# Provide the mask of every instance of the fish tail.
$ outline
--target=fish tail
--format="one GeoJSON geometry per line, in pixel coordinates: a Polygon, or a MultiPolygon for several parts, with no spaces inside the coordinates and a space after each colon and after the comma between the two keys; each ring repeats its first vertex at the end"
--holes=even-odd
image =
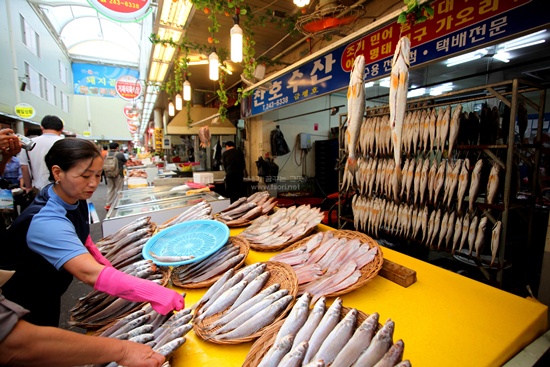
{"type": "Polygon", "coordinates": [[[348,171],[349,169],[350,173],[355,174],[355,173],[358,169],[358,165],[357,158],[353,157],[349,157],[347,162],[348,164],[348,171]]]}
{"type": "Polygon", "coordinates": [[[398,202],[400,201],[400,194],[399,196],[400,190],[400,184],[402,180],[402,170],[400,166],[401,165],[396,165],[393,176],[393,180],[394,198],[395,201],[398,202]]]}

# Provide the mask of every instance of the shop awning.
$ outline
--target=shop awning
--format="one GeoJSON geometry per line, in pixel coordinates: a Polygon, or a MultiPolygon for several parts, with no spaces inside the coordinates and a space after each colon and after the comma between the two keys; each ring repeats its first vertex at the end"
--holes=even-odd
{"type": "Polygon", "coordinates": [[[191,112],[192,126],[188,126],[187,110],[185,109],[181,110],[167,125],[167,134],[172,135],[198,135],[199,129],[204,126],[209,126],[211,136],[212,135],[236,135],[236,128],[230,121],[226,119],[217,123],[211,123],[218,112],[218,108],[196,107],[192,107],[191,112]]]}

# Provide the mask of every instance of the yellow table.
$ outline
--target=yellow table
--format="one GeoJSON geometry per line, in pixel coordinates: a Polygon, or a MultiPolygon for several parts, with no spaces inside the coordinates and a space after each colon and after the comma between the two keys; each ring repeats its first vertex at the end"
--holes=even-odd
{"type": "MultiPolygon", "coordinates": [[[[395,321],[394,340],[402,339],[405,343],[404,359],[409,359],[413,366],[427,367],[500,366],[548,329],[547,306],[533,300],[522,298],[389,249],[382,246],[384,258],[417,271],[417,282],[406,289],[380,276],[374,278],[364,286],[342,297],[344,306],[356,308],[368,314],[379,312],[381,324],[389,318],[395,321]]],[[[187,342],[173,355],[172,367],[203,366],[221,367],[241,366],[253,342],[236,345],[220,345],[203,341],[191,331],[187,335],[187,342]]],[[[250,251],[245,264],[268,260],[278,252],[268,253],[250,251]]],[[[195,290],[186,290],[186,307],[190,307],[199,300],[207,289],[195,290]]],[[[237,235],[241,230],[231,229],[231,236],[237,235]]],[[[321,225],[321,230],[331,229],[321,225]]]]}

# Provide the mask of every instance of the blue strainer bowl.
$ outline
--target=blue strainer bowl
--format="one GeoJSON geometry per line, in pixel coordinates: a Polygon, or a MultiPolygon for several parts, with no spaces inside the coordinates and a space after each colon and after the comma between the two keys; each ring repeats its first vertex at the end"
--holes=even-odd
{"type": "Polygon", "coordinates": [[[145,259],[152,260],[155,264],[163,266],[178,266],[192,263],[203,260],[221,248],[228,240],[230,231],[228,226],[221,222],[214,220],[193,220],[174,225],[167,228],[156,234],[147,241],[142,250],[142,254],[145,259]],[[170,262],[158,260],[149,253],[151,252],[158,256],[194,256],[194,258],[187,260],[170,262]]]}

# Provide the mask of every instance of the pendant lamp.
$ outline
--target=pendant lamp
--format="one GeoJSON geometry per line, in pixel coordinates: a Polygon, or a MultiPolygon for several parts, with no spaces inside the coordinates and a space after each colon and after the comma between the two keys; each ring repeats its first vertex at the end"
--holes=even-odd
{"type": "Polygon", "coordinates": [[[168,112],[169,116],[174,116],[175,114],[175,107],[172,101],[170,99],[170,101],[168,105],[168,112]]]}
{"type": "Polygon", "coordinates": [[[239,16],[234,14],[233,18],[234,22],[234,26],[230,29],[231,47],[231,60],[234,62],[242,62],[243,54],[243,32],[239,25],[239,16]]]}
{"type": "Polygon", "coordinates": [[[175,98],[175,109],[179,111],[180,110],[183,108],[183,103],[182,96],[178,93],[175,98]]]}
{"type": "Polygon", "coordinates": [[[184,80],[186,81],[183,84],[183,99],[186,101],[190,101],[191,99],[191,85],[189,81],[188,80],[184,80]]]}
{"type": "Polygon", "coordinates": [[[219,80],[219,72],[218,67],[219,69],[219,60],[218,56],[214,50],[209,56],[209,79],[215,81],[219,80]]]}

